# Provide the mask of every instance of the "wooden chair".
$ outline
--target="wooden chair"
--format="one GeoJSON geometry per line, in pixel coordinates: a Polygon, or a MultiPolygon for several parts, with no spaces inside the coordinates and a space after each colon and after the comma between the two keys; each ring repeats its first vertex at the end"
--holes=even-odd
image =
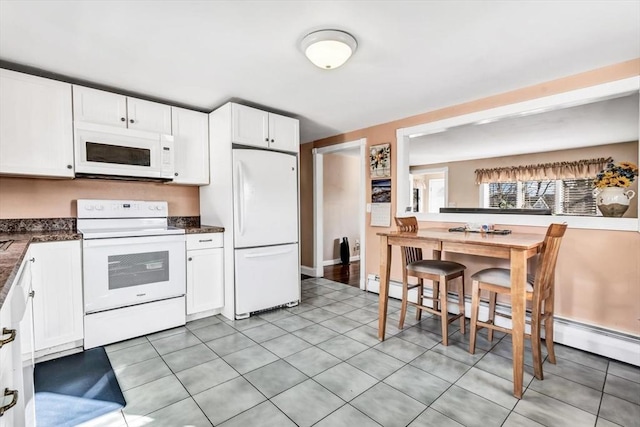
{"type": "MultiPolygon", "coordinates": [[[[416,319],[420,320],[422,310],[432,313],[441,317],[442,327],[442,345],[448,345],[448,325],[459,318],[461,334],[465,334],[464,287],[464,272],[467,267],[457,262],[441,260],[422,259],[422,252],[421,248],[402,247],[403,261],[403,284],[402,301],[399,324],[399,329],[402,329],[408,305],[416,306],[416,319]],[[449,288],[447,283],[459,277],[462,281],[458,287],[458,300],[459,313],[450,318],[448,314],[448,308],[447,297],[449,288]],[[433,290],[432,297],[424,296],[424,279],[433,281],[433,290]],[[408,300],[408,290],[417,287],[417,303],[408,300]],[[418,277],[418,283],[409,285],[407,276],[418,277]],[[433,303],[433,308],[423,305],[423,299],[430,299],[433,303]]],[[[394,218],[399,231],[406,232],[418,232],[418,223],[415,217],[394,218]]]]}
{"type": "MultiPolygon", "coordinates": [[[[544,321],[545,331],[545,339],[549,361],[555,365],[556,361],[553,345],[554,276],[557,258],[561,242],[567,228],[567,224],[551,224],[548,228],[538,260],[535,276],[528,275],[527,282],[526,298],[532,304],[531,321],[531,334],[525,334],[526,338],[531,338],[535,377],[543,380],[541,346],[541,325],[544,321]]],[[[472,275],[471,329],[470,338],[470,353],[475,353],[476,335],[478,329],[487,328],[489,341],[493,340],[493,330],[512,333],[511,329],[495,325],[495,315],[511,319],[511,316],[496,312],[496,297],[498,293],[510,296],[510,269],[490,268],[479,271],[472,275]],[[481,290],[487,290],[489,294],[489,317],[487,322],[480,322],[478,318],[481,290]]]]}

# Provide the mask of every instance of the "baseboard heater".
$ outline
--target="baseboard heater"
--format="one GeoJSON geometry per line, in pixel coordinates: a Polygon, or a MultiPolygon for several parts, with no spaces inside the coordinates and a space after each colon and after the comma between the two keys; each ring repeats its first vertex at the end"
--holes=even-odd
{"type": "MultiPolygon", "coordinates": [[[[586,324],[562,317],[556,316],[554,324],[554,342],[634,365],[640,367],[640,337],[593,325],[586,324]]],[[[366,290],[379,294],[379,276],[374,274],[368,274],[366,290]]],[[[390,280],[389,296],[401,300],[402,290],[402,283],[390,280]]],[[[454,302],[449,307],[452,313],[457,313],[457,295],[449,294],[448,301],[454,302]]],[[[486,318],[488,314],[488,303],[481,302],[479,314],[480,319],[486,318]]],[[[496,325],[511,328],[511,320],[497,316],[496,325]]],[[[471,297],[465,297],[465,316],[470,318],[471,308],[471,297]]],[[[498,303],[496,310],[505,314],[510,313],[510,306],[498,303]]],[[[409,293],[409,299],[416,302],[416,289],[411,289],[409,293]]],[[[426,286],[425,294],[430,295],[432,290],[426,286]]],[[[530,315],[528,311],[526,316],[530,321],[530,315]]],[[[530,325],[526,325],[528,333],[530,325]]],[[[544,338],[544,330],[541,334],[544,338]]]]}

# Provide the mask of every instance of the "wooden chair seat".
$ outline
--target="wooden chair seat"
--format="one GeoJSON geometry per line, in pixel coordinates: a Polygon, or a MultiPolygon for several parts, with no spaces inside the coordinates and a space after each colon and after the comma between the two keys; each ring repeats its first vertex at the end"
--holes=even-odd
{"type": "Polygon", "coordinates": [[[457,262],[441,260],[421,260],[410,263],[406,266],[407,270],[411,272],[429,274],[438,276],[442,275],[446,276],[461,272],[465,270],[467,267],[457,262]]]}
{"type": "MultiPolygon", "coordinates": [[[[526,299],[531,302],[531,333],[524,336],[531,339],[535,377],[543,380],[541,344],[541,329],[543,323],[545,330],[545,341],[548,353],[548,359],[550,363],[556,364],[555,354],[553,346],[553,327],[555,271],[560,244],[567,228],[567,224],[551,224],[548,229],[540,252],[535,275],[527,275],[526,299]]],[[[498,330],[507,333],[512,333],[511,329],[496,325],[495,320],[496,315],[510,318],[511,316],[496,312],[496,294],[510,295],[511,290],[510,269],[490,268],[478,272],[472,275],[472,287],[470,353],[475,353],[476,336],[478,329],[487,328],[489,341],[493,340],[493,331],[498,330]],[[489,291],[489,315],[487,321],[479,321],[478,318],[481,290],[489,291]]]]}
{"type": "MultiPolygon", "coordinates": [[[[510,289],[511,287],[510,270],[503,268],[488,268],[475,273],[471,276],[471,280],[476,280],[480,282],[510,289]]],[[[526,288],[527,292],[533,292],[534,276],[532,275],[527,275],[527,283],[526,288]]]]}
{"type": "MultiPolygon", "coordinates": [[[[416,307],[416,319],[420,320],[422,311],[426,311],[441,317],[442,329],[442,345],[448,345],[448,325],[459,318],[461,333],[465,334],[464,287],[464,273],[467,267],[457,262],[442,260],[422,260],[422,252],[420,248],[402,247],[403,259],[403,285],[402,300],[399,324],[399,329],[403,328],[408,304],[416,307]],[[458,287],[458,313],[450,318],[448,310],[448,300],[449,282],[460,277],[460,283],[458,287]],[[424,295],[424,280],[433,281],[433,291],[431,297],[424,295]],[[417,302],[408,301],[408,291],[417,287],[417,302]],[[418,278],[418,284],[408,284],[408,276],[418,278]],[[424,305],[424,299],[432,300],[432,307],[424,305]]],[[[406,217],[404,218],[394,218],[399,231],[414,232],[418,231],[418,223],[416,217],[406,217]]]]}

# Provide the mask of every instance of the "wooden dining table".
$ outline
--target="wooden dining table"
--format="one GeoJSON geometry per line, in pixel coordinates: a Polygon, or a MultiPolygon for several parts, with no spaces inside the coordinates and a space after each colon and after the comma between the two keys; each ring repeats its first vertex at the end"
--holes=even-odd
{"type": "Polygon", "coordinates": [[[386,325],[392,246],[404,246],[421,248],[425,254],[432,250],[433,259],[441,259],[442,252],[448,252],[509,260],[511,272],[511,289],[513,360],[513,395],[521,399],[523,380],[525,324],[527,260],[539,252],[544,240],[544,234],[533,234],[515,233],[503,235],[484,233],[447,231],[449,229],[425,228],[415,232],[383,232],[377,233],[380,238],[380,278],[379,301],[379,321],[378,338],[384,341],[386,325]]]}

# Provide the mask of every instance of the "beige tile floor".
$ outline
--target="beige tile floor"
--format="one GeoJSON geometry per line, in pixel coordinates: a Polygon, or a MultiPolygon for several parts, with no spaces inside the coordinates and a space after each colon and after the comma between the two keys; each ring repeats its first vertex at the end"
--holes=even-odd
{"type": "Polygon", "coordinates": [[[245,320],[232,322],[220,316],[197,320],[182,327],[107,346],[107,351],[128,404],[123,410],[86,424],[91,426],[130,427],[155,426],[320,426],[324,427],[417,426],[640,426],[640,369],[557,344],[557,365],[544,364],[545,380],[540,382],[532,377],[531,354],[527,353],[524,383],[527,388],[521,401],[512,397],[510,336],[499,336],[492,343],[480,336],[476,355],[467,352],[468,336],[452,329],[448,348],[441,345],[440,319],[426,316],[418,323],[409,315],[403,331],[394,327],[398,317],[399,302],[391,299],[388,338],[382,343],[377,340],[377,295],[324,279],[307,279],[302,282],[303,303],[297,307],[268,312],[245,320]]]}

